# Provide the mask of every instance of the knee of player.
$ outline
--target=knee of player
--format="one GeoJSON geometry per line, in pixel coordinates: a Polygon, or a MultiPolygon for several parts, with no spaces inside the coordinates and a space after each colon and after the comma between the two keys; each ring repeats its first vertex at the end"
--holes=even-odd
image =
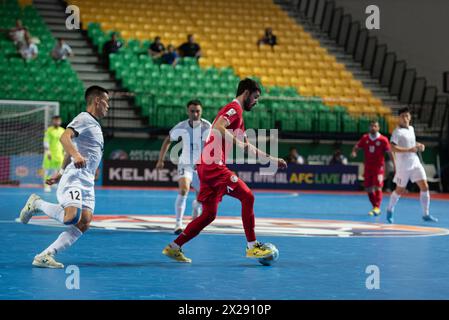
{"type": "Polygon", "coordinates": [[[208,206],[204,207],[203,208],[203,214],[199,216],[199,218],[204,219],[206,222],[208,224],[214,221],[216,217],[217,213],[217,211],[215,207],[211,207],[208,206]]]}
{"type": "Polygon", "coordinates": [[[80,229],[80,231],[84,233],[85,232],[89,229],[91,221],[92,221],[92,215],[91,213],[87,211],[83,211],[82,216],[80,220],[77,225],[78,229],[80,229]]]}
{"type": "Polygon", "coordinates": [[[254,195],[252,191],[248,191],[245,195],[245,198],[244,198],[246,202],[253,203],[254,203],[255,199],[254,195]]]}
{"type": "Polygon", "coordinates": [[[81,219],[81,210],[80,208],[72,207],[68,207],[63,210],[65,211],[64,218],[64,224],[67,225],[74,225],[78,224],[81,219]]]}
{"type": "Polygon", "coordinates": [[[80,221],[77,225],[76,225],[79,230],[83,233],[84,233],[88,230],[90,226],[90,222],[84,223],[80,221]]]}
{"type": "Polygon", "coordinates": [[[183,187],[179,189],[179,194],[183,196],[187,195],[189,191],[190,190],[186,187],[183,187]]]}

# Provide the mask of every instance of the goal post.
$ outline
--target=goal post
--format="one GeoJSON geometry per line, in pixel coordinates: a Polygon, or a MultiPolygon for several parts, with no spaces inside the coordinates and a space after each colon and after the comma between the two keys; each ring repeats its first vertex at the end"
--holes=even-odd
{"type": "Polygon", "coordinates": [[[43,142],[45,131],[50,124],[52,117],[59,114],[59,102],[35,101],[0,100],[0,185],[28,185],[37,186],[43,184],[42,165],[44,151],[43,142]]]}

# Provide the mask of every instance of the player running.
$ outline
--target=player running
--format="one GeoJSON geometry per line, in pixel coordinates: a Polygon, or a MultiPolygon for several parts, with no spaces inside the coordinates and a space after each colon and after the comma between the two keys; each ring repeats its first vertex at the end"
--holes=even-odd
{"type": "MultiPolygon", "coordinates": [[[[210,122],[202,118],[202,106],[200,100],[192,100],[187,103],[187,113],[190,119],[180,122],[170,130],[169,134],[165,139],[161,148],[158,161],[156,165],[156,169],[162,169],[164,165],[164,158],[170,146],[171,142],[182,140],[182,151],[178,165],[178,185],[179,189],[175,204],[176,219],[175,234],[180,234],[183,229],[183,217],[185,212],[187,199],[191,184],[195,190],[197,196],[200,189],[200,184],[195,165],[199,159],[203,144],[204,139],[211,127],[210,122]]],[[[201,205],[195,197],[192,204],[192,220],[201,215],[201,205]]]]}
{"type": "Polygon", "coordinates": [[[58,174],[46,181],[50,185],[60,181],[57,190],[57,197],[59,204],[55,204],[44,201],[34,194],[30,196],[25,206],[22,210],[19,218],[22,223],[27,224],[34,214],[41,211],[50,217],[68,226],[66,230],[60,234],[56,241],[34,258],[33,265],[38,267],[51,268],[64,268],[63,264],[56,261],[53,256],[74,244],[88,229],[91,221],[95,206],[94,185],[95,173],[102,157],[104,143],[102,131],[99,120],[107,114],[109,107],[108,103],[109,99],[108,91],[98,86],[91,86],[84,92],[88,110],[77,115],[67,127],[60,139],[66,153],[62,168],[58,174]]]}
{"type": "Polygon", "coordinates": [[[227,152],[232,148],[233,144],[245,149],[254,154],[267,159],[285,169],[287,165],[283,159],[272,157],[249,143],[244,132],[243,110],[250,111],[256,104],[261,93],[259,86],[254,80],[246,78],[239,83],[235,99],[220,110],[212,125],[212,129],[207,139],[201,155],[201,159],[197,167],[201,185],[198,200],[202,204],[203,210],[202,215],[190,222],[184,231],[171,243],[164,248],[162,253],[177,261],[190,263],[191,259],[187,258],[183,253],[181,247],[197,235],[216,218],[219,203],[224,195],[229,195],[240,200],[242,207],[241,215],[247,241],[246,258],[264,258],[271,254],[272,250],[256,240],[254,229],[255,225],[254,207],[254,195],[245,183],[237,177],[237,175],[226,167],[227,152]]]}
{"type": "Polygon", "coordinates": [[[60,141],[59,141],[65,129],[61,127],[61,116],[54,116],[52,119],[52,125],[45,131],[44,140],[44,157],[43,161],[44,183],[44,192],[51,192],[51,186],[45,183],[45,181],[55,174],[61,167],[63,163],[64,159],[64,150],[62,145],[60,141]]]}
{"type": "Polygon", "coordinates": [[[416,152],[422,152],[426,149],[422,143],[417,143],[413,127],[410,125],[411,119],[411,114],[408,108],[406,107],[399,110],[399,126],[394,130],[390,140],[392,149],[396,157],[396,173],[393,181],[396,183],[396,189],[392,192],[387,210],[387,221],[393,224],[393,217],[394,209],[401,195],[405,193],[409,179],[414,183],[416,182],[420,189],[420,200],[423,212],[423,220],[430,222],[437,222],[438,220],[429,214],[430,200],[430,194],[425,171],[416,152]]]}
{"type": "Polygon", "coordinates": [[[361,149],[364,151],[364,185],[373,208],[368,214],[372,216],[379,216],[381,212],[380,208],[382,200],[382,189],[384,181],[385,160],[384,156],[386,152],[394,162],[394,159],[390,149],[390,144],[387,138],[379,133],[380,128],[378,121],[370,121],[369,133],[364,135],[353,148],[351,155],[354,159],[357,155],[357,151],[361,149]]]}

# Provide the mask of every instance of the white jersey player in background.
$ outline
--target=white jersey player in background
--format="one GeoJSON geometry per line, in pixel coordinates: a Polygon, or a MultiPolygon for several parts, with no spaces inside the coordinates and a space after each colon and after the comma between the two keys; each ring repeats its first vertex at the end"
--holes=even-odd
{"type": "Polygon", "coordinates": [[[424,145],[416,142],[416,137],[414,132],[414,128],[410,126],[411,118],[411,114],[408,108],[403,108],[399,110],[399,126],[393,132],[391,138],[391,150],[395,153],[396,173],[393,181],[396,183],[396,189],[392,192],[387,210],[387,221],[393,224],[393,217],[394,209],[401,195],[405,193],[409,180],[414,183],[416,182],[420,189],[420,202],[423,209],[423,221],[437,222],[438,220],[429,214],[430,200],[430,194],[425,171],[416,152],[422,152],[426,149],[424,145]]]}
{"type": "MultiPolygon", "coordinates": [[[[180,234],[183,229],[183,218],[186,207],[186,202],[191,185],[195,190],[197,195],[200,188],[200,184],[195,165],[199,158],[202,150],[204,138],[206,137],[211,127],[211,122],[201,118],[202,112],[202,106],[200,100],[192,100],[187,103],[187,109],[188,119],[179,123],[170,130],[169,134],[165,139],[161,148],[158,161],[156,165],[156,169],[162,169],[164,165],[164,158],[170,146],[171,142],[182,140],[182,151],[178,165],[178,181],[179,191],[175,202],[176,222],[174,234],[180,234]]],[[[192,220],[201,214],[201,204],[195,199],[192,204],[192,220]]]]}
{"type": "Polygon", "coordinates": [[[81,113],[74,118],[62,135],[60,139],[66,153],[62,169],[46,182],[50,185],[59,181],[57,192],[58,205],[41,200],[37,195],[32,194],[20,214],[19,220],[23,223],[28,223],[32,216],[40,211],[68,227],[50,246],[35,257],[33,262],[34,266],[50,268],[64,268],[63,264],[56,261],[53,256],[74,244],[88,229],[92,218],[95,206],[94,183],[96,171],[102,158],[104,143],[102,131],[99,120],[107,114],[109,107],[108,103],[109,99],[108,91],[98,86],[91,86],[86,90],[85,95],[87,106],[87,111],[81,113]]]}

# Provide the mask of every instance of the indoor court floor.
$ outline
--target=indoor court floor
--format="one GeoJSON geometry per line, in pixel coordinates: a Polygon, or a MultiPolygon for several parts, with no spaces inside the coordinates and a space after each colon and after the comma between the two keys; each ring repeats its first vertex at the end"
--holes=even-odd
{"type": "MultiPolygon", "coordinates": [[[[217,220],[200,235],[184,246],[184,253],[193,260],[193,264],[180,264],[160,254],[165,245],[176,237],[172,232],[176,191],[172,189],[97,189],[95,217],[92,229],[70,248],[58,255],[57,259],[67,267],[76,266],[79,271],[79,289],[68,289],[66,285],[71,269],[39,269],[31,265],[34,256],[55,240],[64,227],[43,216],[34,217],[27,226],[15,221],[30,193],[35,192],[48,201],[56,202],[55,192],[46,195],[41,189],[4,187],[0,191],[0,299],[258,299],[449,299],[449,197],[434,195],[431,204],[431,214],[439,219],[438,223],[429,224],[422,221],[419,200],[414,196],[401,198],[396,208],[395,224],[387,226],[385,216],[388,195],[384,196],[382,216],[375,218],[368,216],[370,205],[366,195],[362,193],[350,193],[255,191],[256,232],[259,241],[275,243],[280,252],[280,259],[273,266],[264,266],[253,260],[245,258],[245,240],[240,217],[240,202],[226,196],[220,206],[217,220]],[[371,274],[366,272],[374,265],[378,268],[379,289],[368,289],[366,283],[371,274]]],[[[186,223],[191,217],[191,191],[186,212],[186,223]]]]}

